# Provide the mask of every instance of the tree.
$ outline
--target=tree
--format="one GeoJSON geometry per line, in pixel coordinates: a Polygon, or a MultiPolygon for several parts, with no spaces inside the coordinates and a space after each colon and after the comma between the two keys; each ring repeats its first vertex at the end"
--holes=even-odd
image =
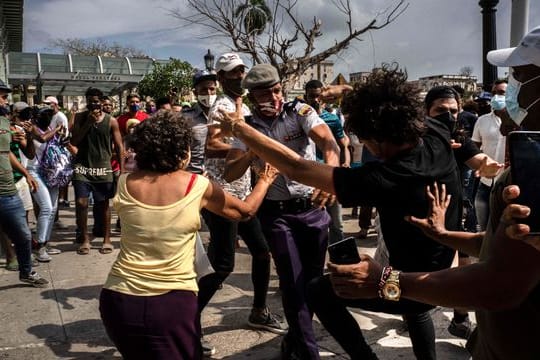
{"type": "Polygon", "coordinates": [[[178,101],[177,95],[188,95],[191,89],[193,70],[192,66],[187,62],[177,59],[170,58],[170,60],[167,64],[154,63],[153,70],[148,74],[139,82],[138,89],[140,95],[144,97],[149,96],[155,99],[166,97],[173,98],[172,101],[178,101]]]}
{"type": "Polygon", "coordinates": [[[266,4],[264,0],[249,0],[244,4],[240,5],[236,10],[234,14],[235,17],[243,19],[244,31],[249,35],[261,35],[266,27],[267,23],[271,23],[273,17],[270,8],[266,4]]]}
{"type": "Polygon", "coordinates": [[[473,70],[474,70],[472,66],[462,66],[459,71],[459,75],[467,76],[471,76],[473,74],[473,70]]]}
{"type": "Polygon", "coordinates": [[[113,42],[112,44],[100,39],[93,41],[75,38],[69,38],[65,39],[56,39],[50,42],[53,48],[61,48],[65,54],[70,53],[76,55],[97,56],[120,57],[145,58],[150,58],[142,50],[127,46],[120,45],[119,43],[113,42]]]}
{"type": "MultiPolygon", "coordinates": [[[[298,16],[296,6],[299,0],[272,0],[269,8],[263,0],[220,0],[187,0],[182,9],[170,10],[171,15],[178,19],[183,27],[201,29],[201,38],[206,39],[219,37],[225,39],[229,47],[234,51],[248,55],[254,64],[269,63],[277,68],[285,89],[296,81],[308,68],[344,51],[353,40],[361,40],[361,36],[367,32],[384,28],[405,11],[409,4],[402,0],[398,0],[391,6],[380,12],[360,28],[352,22],[356,17],[351,6],[351,0],[331,0],[332,5],[343,15],[344,35],[330,47],[320,50],[316,47],[316,42],[323,34],[323,20],[314,16],[312,23],[306,24],[298,16]],[[238,21],[241,15],[244,21],[238,21]],[[265,8],[271,11],[266,13],[265,8]]],[[[303,12],[309,10],[302,8],[303,12]]]]}

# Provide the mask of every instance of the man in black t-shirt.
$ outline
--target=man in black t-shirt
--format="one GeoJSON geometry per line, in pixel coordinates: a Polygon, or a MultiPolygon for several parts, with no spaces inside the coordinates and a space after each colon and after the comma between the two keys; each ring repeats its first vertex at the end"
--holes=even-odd
{"type": "MultiPolygon", "coordinates": [[[[456,164],[450,143],[450,132],[446,126],[429,118],[423,119],[422,105],[418,98],[419,89],[406,82],[406,75],[396,67],[386,65],[372,72],[365,83],[357,85],[354,91],[344,99],[343,106],[344,113],[348,114],[347,127],[361,139],[368,150],[383,161],[370,163],[355,169],[334,167],[301,159],[288,149],[270,140],[245,123],[241,117],[228,114],[222,126],[222,131],[231,131],[261,158],[276,166],[283,174],[295,180],[337,195],[339,201],[346,206],[375,206],[379,211],[383,235],[389,252],[390,265],[412,271],[440,270],[450,267],[453,256],[453,250],[434,241],[403,219],[407,215],[424,216],[428,210],[428,202],[425,193],[426,186],[437,182],[445,184],[448,193],[452,195],[446,219],[446,228],[457,230],[459,226],[459,210],[461,198],[461,188],[456,164]]],[[[407,322],[415,354],[421,359],[435,359],[435,337],[433,324],[429,312],[432,306],[408,300],[399,300],[399,293],[378,292],[382,298],[377,298],[377,291],[372,292],[375,299],[361,300],[347,300],[337,295],[334,289],[336,279],[331,275],[315,279],[308,288],[308,303],[325,327],[353,359],[372,359],[376,357],[364,339],[358,324],[349,312],[347,306],[362,308],[367,310],[403,314],[407,322]]],[[[336,266],[329,264],[330,269],[336,266]]]]}

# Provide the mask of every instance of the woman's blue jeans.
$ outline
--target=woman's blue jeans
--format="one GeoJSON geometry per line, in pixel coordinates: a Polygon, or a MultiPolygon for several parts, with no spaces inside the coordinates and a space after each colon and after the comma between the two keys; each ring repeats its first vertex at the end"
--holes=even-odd
{"type": "Polygon", "coordinates": [[[0,196],[0,226],[15,246],[15,251],[19,265],[20,277],[27,277],[31,270],[31,233],[27,223],[26,214],[22,201],[16,192],[14,195],[0,196]]]}
{"type": "Polygon", "coordinates": [[[37,226],[36,230],[37,240],[40,245],[42,245],[49,241],[52,231],[58,203],[59,187],[48,187],[37,171],[37,169],[29,167],[28,171],[37,182],[38,183],[38,187],[36,191],[32,193],[33,199],[39,207],[39,214],[37,218],[37,226]]]}

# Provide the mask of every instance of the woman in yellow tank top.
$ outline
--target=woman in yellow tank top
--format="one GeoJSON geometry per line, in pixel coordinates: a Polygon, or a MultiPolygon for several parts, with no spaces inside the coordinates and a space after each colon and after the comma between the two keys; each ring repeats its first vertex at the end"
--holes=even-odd
{"type": "Polygon", "coordinates": [[[100,297],[100,311],[103,322],[109,336],[125,359],[198,359],[202,357],[200,341],[200,328],[197,309],[197,286],[194,268],[196,232],[200,229],[200,209],[204,208],[235,221],[244,220],[254,216],[276,174],[276,170],[269,166],[264,170],[251,194],[243,201],[229,194],[203,176],[193,174],[184,170],[190,159],[191,127],[182,119],[180,114],[170,111],[161,111],[135,128],[131,143],[136,156],[137,170],[130,174],[121,174],[113,204],[122,222],[121,248],[117,259],[113,265],[100,297]]]}

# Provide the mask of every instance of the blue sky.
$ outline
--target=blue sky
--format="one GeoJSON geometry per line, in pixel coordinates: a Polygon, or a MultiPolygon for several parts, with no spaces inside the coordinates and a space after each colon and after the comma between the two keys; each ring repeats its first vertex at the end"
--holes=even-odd
{"type": "MultiPolygon", "coordinates": [[[[25,0],[23,51],[32,52],[59,52],[51,48],[50,40],[58,38],[102,39],[136,47],[145,51],[152,57],[162,59],[173,57],[187,61],[196,67],[203,67],[203,57],[209,47],[215,55],[230,50],[222,39],[200,39],[201,30],[194,28],[179,28],[179,21],[168,14],[170,9],[185,9],[184,0],[95,0],[91,1],[71,0],[25,0]]],[[[367,70],[382,62],[397,61],[408,70],[410,79],[437,74],[456,74],[462,66],[472,66],[480,81],[482,69],[481,14],[478,0],[409,0],[409,7],[395,22],[352,43],[350,47],[338,56],[331,58],[335,63],[335,74],[341,72],[348,78],[348,73],[367,70]]],[[[319,38],[318,49],[322,49],[343,36],[345,27],[344,20],[333,8],[331,2],[326,0],[298,0],[301,18],[309,20],[316,16],[323,21],[323,36],[319,38]]],[[[509,47],[511,0],[500,0],[497,13],[497,47],[509,47]]],[[[379,11],[396,2],[391,0],[352,1],[358,27],[374,16],[379,11]]],[[[540,0],[530,0],[529,29],[540,25],[540,0]]]]}

